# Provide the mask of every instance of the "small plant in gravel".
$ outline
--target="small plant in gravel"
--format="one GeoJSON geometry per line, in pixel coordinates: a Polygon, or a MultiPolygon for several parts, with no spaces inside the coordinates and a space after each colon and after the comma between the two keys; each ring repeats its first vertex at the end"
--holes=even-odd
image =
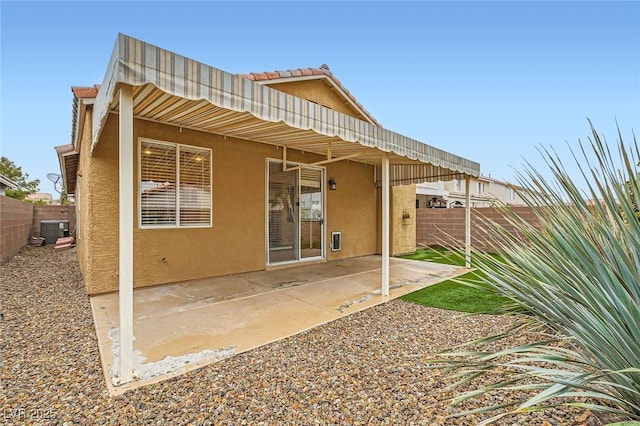
{"type": "Polygon", "coordinates": [[[511,390],[519,392],[520,399],[516,402],[479,408],[474,413],[493,412],[494,416],[485,420],[483,424],[492,423],[507,415],[542,410],[552,406],[567,405],[612,415],[638,426],[640,422],[640,227],[635,200],[640,199],[640,183],[638,177],[639,150],[635,137],[630,147],[625,145],[619,132],[618,152],[614,155],[591,124],[592,137],[573,157],[584,180],[584,190],[571,179],[558,155],[546,149],[542,152],[553,178],[546,178],[528,162],[526,171],[517,177],[522,189],[519,194],[537,217],[540,226],[531,225],[502,205],[503,213],[518,233],[510,233],[496,223],[485,222],[485,230],[492,238],[495,251],[505,254],[501,261],[478,252],[476,264],[484,273],[480,279],[481,285],[510,300],[503,313],[518,315],[519,322],[503,334],[474,342],[463,352],[447,353],[444,361],[457,381],[454,386],[471,382],[482,376],[498,373],[501,381],[463,394],[453,400],[454,404],[488,392],[511,390]],[[535,330],[539,337],[537,342],[501,349],[480,350],[476,344],[496,345],[503,338],[519,334],[525,330],[535,330]]]}

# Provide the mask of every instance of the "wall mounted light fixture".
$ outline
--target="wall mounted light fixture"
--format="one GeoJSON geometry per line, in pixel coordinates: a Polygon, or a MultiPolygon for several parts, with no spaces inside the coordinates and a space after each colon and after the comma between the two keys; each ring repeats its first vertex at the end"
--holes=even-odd
{"type": "Polygon", "coordinates": [[[333,177],[331,177],[328,183],[330,191],[331,190],[336,190],[336,183],[333,177]]]}

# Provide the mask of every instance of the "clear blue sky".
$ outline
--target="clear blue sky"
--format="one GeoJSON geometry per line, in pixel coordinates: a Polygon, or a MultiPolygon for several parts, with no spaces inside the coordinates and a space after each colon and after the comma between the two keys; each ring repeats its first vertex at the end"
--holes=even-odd
{"type": "Polygon", "coordinates": [[[513,167],[521,171],[524,158],[544,169],[536,146],[552,146],[566,156],[566,142],[573,146],[590,135],[586,119],[591,117],[599,131],[615,142],[616,119],[626,139],[631,139],[632,130],[640,134],[640,2],[317,2],[21,2],[1,1],[1,152],[35,178],[41,178],[41,191],[55,193],[45,174],[60,171],[53,146],[70,143],[72,86],[101,83],[118,31],[233,73],[329,65],[334,74],[384,127],[481,163],[483,173],[513,181],[513,167]]]}

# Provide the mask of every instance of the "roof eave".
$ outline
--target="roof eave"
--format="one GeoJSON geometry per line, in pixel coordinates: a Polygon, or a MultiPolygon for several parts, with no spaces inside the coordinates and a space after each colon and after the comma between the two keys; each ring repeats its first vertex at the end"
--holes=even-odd
{"type": "Polygon", "coordinates": [[[75,186],[78,167],[79,154],[71,143],[66,145],[63,145],[54,147],[58,155],[59,165],[62,176],[64,190],[69,194],[75,194],[75,186]]]}

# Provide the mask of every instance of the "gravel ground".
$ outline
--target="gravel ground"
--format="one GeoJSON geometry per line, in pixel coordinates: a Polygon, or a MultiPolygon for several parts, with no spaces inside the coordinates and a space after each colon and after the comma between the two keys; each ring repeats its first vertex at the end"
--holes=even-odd
{"type": "MultiPolygon", "coordinates": [[[[109,397],[104,383],[89,302],[85,293],[74,250],[56,253],[49,247],[28,249],[0,268],[0,311],[5,316],[0,321],[0,405],[0,424],[152,424],[376,424],[475,425],[482,417],[446,418],[452,412],[446,401],[453,395],[444,388],[451,382],[439,370],[426,367],[427,360],[448,346],[500,331],[509,325],[510,318],[491,316],[462,317],[454,313],[397,300],[357,313],[290,338],[238,355],[170,380],[135,390],[118,397],[109,397]]],[[[510,417],[498,423],[508,425],[574,425],[585,414],[565,409],[556,409],[524,416],[510,417]]],[[[467,403],[462,410],[509,399],[508,395],[498,394],[467,403]]]]}

